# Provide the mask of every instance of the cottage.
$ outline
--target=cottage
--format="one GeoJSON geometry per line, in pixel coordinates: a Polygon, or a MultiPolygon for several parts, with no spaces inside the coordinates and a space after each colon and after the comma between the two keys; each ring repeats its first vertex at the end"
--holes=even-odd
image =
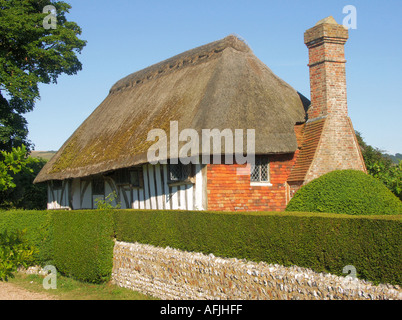
{"type": "MultiPolygon", "coordinates": [[[[366,170],[347,110],[344,45],[348,38],[348,31],[329,16],[304,33],[304,39],[309,51],[311,102],[276,75],[258,59],[243,41],[232,35],[218,41],[190,50],[127,76],[114,85],[105,99],[72,135],[36,177],[35,183],[48,182],[48,209],[68,208],[72,209],[95,208],[95,201],[115,191],[122,208],[151,209],[222,210],[283,210],[294,193],[302,185],[332,170],[341,169],[366,170]],[[187,164],[177,160],[177,152],[172,152],[171,144],[178,143],[178,147],[185,145],[185,141],[173,141],[178,132],[172,132],[172,122],[178,131],[189,129],[201,136],[204,129],[236,132],[253,129],[255,134],[253,163],[239,163],[233,153],[233,161],[227,161],[227,155],[218,162],[213,160],[219,150],[223,152],[225,144],[205,155],[203,150],[193,155],[201,161],[187,164]],[[148,134],[153,128],[165,132],[166,160],[151,164],[147,156],[149,150],[157,140],[149,139],[148,134]]],[[[243,139],[245,151],[248,139],[243,139]]]]}

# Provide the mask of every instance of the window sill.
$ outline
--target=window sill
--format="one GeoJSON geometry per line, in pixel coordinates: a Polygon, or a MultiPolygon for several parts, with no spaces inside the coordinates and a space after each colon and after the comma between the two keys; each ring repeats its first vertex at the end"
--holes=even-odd
{"type": "Polygon", "coordinates": [[[250,186],[260,186],[258,187],[265,186],[272,186],[272,184],[268,182],[250,182],[250,186]]]}
{"type": "Polygon", "coordinates": [[[116,186],[119,187],[125,188],[136,189],[141,189],[144,187],[139,185],[134,185],[127,183],[116,183],[116,186]]]}
{"type": "Polygon", "coordinates": [[[184,185],[193,184],[194,186],[195,182],[190,179],[188,179],[186,180],[180,181],[168,182],[168,185],[171,186],[177,186],[184,185]]]}

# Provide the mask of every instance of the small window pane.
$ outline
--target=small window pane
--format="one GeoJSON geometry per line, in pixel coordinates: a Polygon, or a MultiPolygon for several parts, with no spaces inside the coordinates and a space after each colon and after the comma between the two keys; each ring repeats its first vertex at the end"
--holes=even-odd
{"type": "Polygon", "coordinates": [[[258,181],[259,181],[259,176],[260,170],[258,169],[260,169],[258,165],[256,164],[252,164],[251,167],[251,181],[255,182],[258,181]]]}
{"type": "Polygon", "coordinates": [[[265,182],[269,181],[269,178],[268,163],[261,163],[261,169],[260,169],[261,171],[260,176],[261,174],[260,181],[265,181],[265,182]]]}

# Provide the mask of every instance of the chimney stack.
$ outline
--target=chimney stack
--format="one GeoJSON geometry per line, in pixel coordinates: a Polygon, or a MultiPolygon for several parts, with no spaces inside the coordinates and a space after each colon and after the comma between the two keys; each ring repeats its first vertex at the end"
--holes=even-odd
{"type": "Polygon", "coordinates": [[[348,112],[347,107],[346,82],[344,46],[348,38],[348,30],[341,25],[337,24],[334,18],[331,16],[319,21],[313,28],[307,30],[304,35],[304,41],[309,50],[310,87],[311,93],[311,107],[308,112],[309,119],[313,119],[326,116],[330,114],[346,116],[348,112]]]}
{"type": "Polygon", "coordinates": [[[348,112],[346,88],[346,82],[344,46],[348,38],[348,30],[341,25],[337,24],[332,16],[319,21],[313,28],[307,30],[304,35],[304,41],[309,50],[309,61],[311,100],[311,105],[307,112],[308,119],[306,124],[305,135],[306,143],[314,142],[314,148],[308,145],[301,148],[300,161],[307,158],[308,169],[304,179],[304,184],[322,175],[334,170],[354,169],[366,172],[365,165],[348,112]]]}

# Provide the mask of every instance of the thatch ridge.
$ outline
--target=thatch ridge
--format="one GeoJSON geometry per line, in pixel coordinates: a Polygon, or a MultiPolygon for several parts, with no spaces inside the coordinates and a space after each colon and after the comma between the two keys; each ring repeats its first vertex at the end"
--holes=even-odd
{"type": "Polygon", "coordinates": [[[223,39],[215,41],[205,45],[192,49],[150,66],[142,70],[133,73],[125,77],[114,84],[109,92],[111,93],[140,84],[153,79],[166,73],[173,72],[179,68],[187,67],[195,64],[202,63],[208,59],[213,59],[219,57],[219,54],[225,49],[229,47],[242,52],[252,52],[245,42],[245,41],[234,35],[229,35],[223,39]]]}

